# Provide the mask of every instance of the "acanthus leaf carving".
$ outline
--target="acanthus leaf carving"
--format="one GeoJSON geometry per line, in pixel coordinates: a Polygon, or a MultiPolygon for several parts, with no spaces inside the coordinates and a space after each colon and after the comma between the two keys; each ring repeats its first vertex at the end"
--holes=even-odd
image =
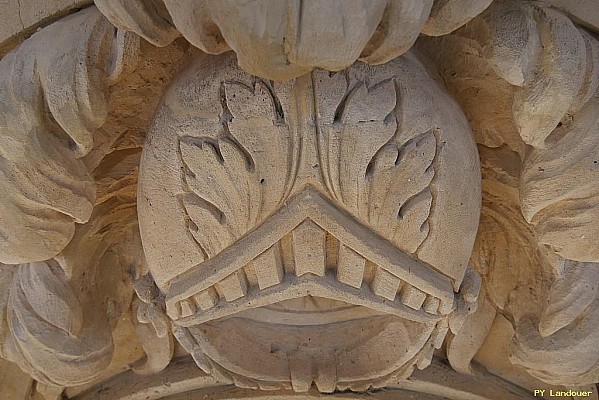
{"type": "Polygon", "coordinates": [[[373,167],[369,172],[370,185],[368,218],[375,227],[379,228],[383,235],[390,238],[393,243],[411,253],[415,253],[427,236],[429,227],[427,222],[431,209],[433,199],[430,184],[434,175],[433,161],[436,153],[437,143],[434,132],[429,131],[397,148],[392,147],[382,150],[386,153],[378,154],[373,161],[373,167]],[[389,164],[389,155],[396,156],[396,158],[389,164]]]}
{"type": "MultiPolygon", "coordinates": [[[[463,205],[464,196],[455,195],[454,208],[436,202],[452,190],[447,190],[448,175],[456,171],[447,164],[457,165],[454,152],[448,163],[446,149],[456,142],[466,146],[442,124],[431,115],[433,106],[445,102],[439,92],[439,102],[433,102],[419,91],[412,96],[396,70],[390,75],[387,69],[352,67],[344,72],[332,74],[319,71],[299,78],[280,91],[274,89],[275,83],[250,77],[238,71],[223,76],[215,73],[220,102],[214,102],[216,108],[221,105],[221,112],[211,130],[202,125],[198,134],[193,119],[176,121],[192,127],[177,137],[184,129],[174,128],[177,145],[169,150],[177,159],[177,167],[170,171],[181,182],[182,188],[159,188],[178,201],[186,223],[184,227],[199,246],[202,257],[185,259],[196,261],[190,265],[177,262],[172,270],[205,267],[218,272],[222,263],[228,274],[222,279],[204,274],[215,280],[201,292],[192,294],[175,305],[188,307],[177,309],[177,320],[199,315],[198,321],[216,326],[224,321],[235,321],[237,311],[242,307],[247,307],[240,319],[261,317],[264,310],[255,305],[297,307],[297,296],[323,295],[324,299],[314,300],[315,308],[323,307],[350,299],[364,306],[377,305],[376,311],[382,314],[389,311],[387,300],[393,302],[398,317],[405,312],[415,319],[421,318],[432,332],[430,338],[424,329],[420,331],[423,341],[421,349],[415,344],[411,350],[419,352],[400,367],[390,366],[383,375],[345,382],[340,386],[362,391],[372,385],[383,385],[388,378],[396,373],[403,377],[408,376],[414,365],[425,369],[433,356],[434,348],[440,348],[448,329],[451,340],[447,344],[448,357],[454,369],[466,373],[472,372],[470,363],[477,347],[483,342],[495,315],[495,306],[517,329],[512,360],[545,382],[584,383],[596,378],[596,352],[585,353],[579,360],[568,362],[568,355],[581,354],[585,347],[597,340],[592,331],[597,293],[595,262],[597,258],[593,226],[588,222],[596,220],[597,198],[593,185],[596,160],[596,143],[588,132],[596,129],[596,91],[599,84],[598,69],[599,48],[594,37],[583,29],[578,28],[562,13],[539,3],[526,3],[506,10],[498,20],[487,20],[489,26],[509,19],[515,9],[521,30],[512,41],[486,43],[481,52],[493,60],[495,71],[509,83],[500,88],[513,107],[506,131],[514,122],[522,139],[518,138],[517,150],[523,158],[522,175],[518,176],[520,164],[502,148],[497,149],[496,155],[512,162],[510,177],[502,176],[495,182],[486,179],[485,185],[506,184],[505,194],[489,190],[485,196],[482,239],[479,250],[479,271],[491,282],[486,289],[488,293],[477,298],[480,282],[469,268],[464,276],[461,264],[454,268],[455,274],[449,274],[443,259],[421,256],[418,251],[427,240],[432,226],[444,232],[428,241],[427,245],[435,247],[441,237],[449,236],[455,232],[443,228],[459,225],[443,221],[437,225],[439,216],[463,205]],[[402,263],[387,265],[384,258],[366,257],[367,250],[354,229],[357,225],[374,244],[375,233],[403,251],[393,255],[402,263]],[[570,258],[555,270],[556,281],[548,285],[542,251],[570,258]],[[291,210],[302,212],[301,217],[283,229],[277,223],[260,225],[276,214],[278,218],[291,210]],[[244,242],[252,250],[237,257],[217,257],[239,240],[251,238],[244,242]],[[324,124],[322,115],[310,115],[323,102],[327,103],[325,113],[332,118],[324,124]],[[271,299],[254,303],[257,291],[283,284],[266,292],[271,299]],[[287,202],[291,203],[307,187],[300,197],[309,206],[286,209],[287,202]],[[417,103],[413,110],[415,119],[407,119],[402,106],[417,103]],[[309,101],[291,97],[306,94],[297,89],[303,85],[310,89],[309,101]],[[363,301],[362,290],[385,299],[363,301]],[[559,361],[559,366],[545,368],[542,361],[549,358],[559,361]],[[441,301],[422,287],[437,290],[446,295],[441,301]],[[266,236],[264,226],[276,232],[272,241],[262,240],[266,236]],[[327,73],[332,83],[328,89],[323,80],[314,79],[327,73]],[[509,256],[514,243],[531,243],[526,249],[519,247],[509,256]],[[568,347],[567,335],[575,336],[581,342],[568,347]],[[557,162],[561,152],[571,158],[568,162],[557,162]],[[498,242],[504,248],[497,254],[490,249],[498,242]],[[555,105],[545,99],[550,95],[561,100],[555,105]],[[420,281],[413,285],[410,276],[414,271],[420,281]],[[460,290],[456,298],[447,282],[454,283],[454,291],[460,290]],[[580,146],[566,146],[574,137],[580,146]],[[520,180],[520,199],[517,192],[518,186],[511,183],[520,180]],[[517,213],[521,205],[526,221],[517,213]],[[235,271],[228,262],[232,260],[238,264],[235,271]],[[298,169],[300,185],[294,187],[298,169]],[[326,214],[324,218],[316,218],[312,213],[326,214]],[[304,176],[305,170],[312,170],[314,175],[304,176]],[[507,42],[510,49],[498,49],[507,42]],[[277,96],[282,96],[284,105],[279,104],[277,96]],[[526,312],[532,312],[536,317],[530,319],[526,312]],[[430,274],[418,275],[423,271],[435,271],[430,274]],[[221,314],[227,303],[232,306],[221,314]],[[349,239],[349,245],[337,236],[349,239]],[[524,263],[511,262],[526,258],[524,263]],[[546,298],[541,295],[548,286],[546,298]],[[282,306],[272,299],[282,300],[282,306]],[[311,149],[312,144],[319,141],[318,145],[311,149]],[[334,225],[342,219],[344,224],[334,225]],[[342,263],[345,270],[338,268],[342,263]]],[[[145,297],[140,291],[134,305],[136,327],[148,358],[132,368],[139,373],[156,373],[167,365],[173,353],[173,344],[170,330],[175,328],[188,350],[192,349],[198,365],[224,381],[251,388],[276,388],[287,385],[299,391],[307,391],[314,382],[320,391],[331,392],[336,389],[337,371],[332,367],[337,361],[338,353],[309,351],[285,350],[291,376],[291,384],[284,375],[275,382],[261,381],[235,369],[241,364],[225,364],[217,351],[208,356],[200,348],[205,345],[199,337],[206,333],[205,343],[212,340],[206,331],[194,333],[195,339],[187,341],[191,335],[187,330],[176,328],[164,313],[161,295],[169,291],[174,276],[167,273],[161,282],[164,292],[155,291],[151,297],[145,297]]],[[[40,203],[52,203],[49,212],[37,211],[36,217],[66,216],[76,223],[84,223],[94,201],[93,188],[86,183],[92,180],[89,165],[84,158],[92,144],[93,132],[104,117],[102,96],[89,91],[97,84],[91,79],[80,84],[66,81],[81,98],[79,111],[65,110],[52,92],[46,113],[52,131],[49,137],[36,138],[35,151],[49,147],[56,171],[45,175],[39,169],[35,171],[52,181],[52,174],[61,175],[53,181],[67,191],[53,193],[55,199],[43,198],[28,181],[29,200],[40,203]],[[79,190],[88,201],[76,204],[68,195],[73,188],[79,190]],[[70,121],[74,116],[81,117],[81,121],[70,121]]],[[[76,296],[69,296],[69,285],[84,283],[78,290],[87,290],[84,267],[76,270],[75,279],[69,282],[71,270],[65,268],[68,277],[40,262],[40,273],[27,275],[23,265],[18,268],[19,285],[25,299],[35,298],[34,282],[41,283],[43,294],[56,292],[57,296],[46,303],[33,302],[30,306],[33,317],[29,329],[41,318],[59,332],[77,336],[86,328],[83,323],[84,314],[76,296]]],[[[196,33],[192,25],[198,14],[183,15],[179,9],[176,20],[186,24],[185,29],[167,15],[177,6],[173,1],[145,1],[130,7],[121,1],[113,3],[134,17],[121,22],[122,26],[138,25],[145,14],[158,11],[149,30],[141,29],[148,36],[155,27],[160,31],[155,37],[164,44],[178,36],[177,28],[188,38],[196,33]]],[[[202,36],[198,40],[213,40],[211,50],[218,52],[227,50],[228,46],[217,25],[204,7],[199,18],[204,22],[202,36]]],[[[284,43],[283,49],[293,62],[318,52],[318,47],[306,48],[306,34],[301,41],[299,31],[294,43],[284,43]]],[[[368,43],[368,51],[399,52],[402,47],[387,43],[393,50],[380,46],[389,36],[383,21],[368,43]]],[[[414,29],[422,24],[431,2],[418,5],[419,19],[410,26],[410,34],[396,36],[400,42],[415,39],[414,29]]],[[[439,0],[435,4],[431,19],[424,30],[434,28],[434,19],[443,14],[442,9],[451,10],[460,2],[439,0]]],[[[110,35],[86,43],[94,59],[96,50],[109,48],[110,35]]],[[[465,151],[457,156],[466,154],[464,165],[478,167],[475,151],[465,151]]],[[[465,242],[464,248],[469,248],[468,237],[452,237],[443,242],[452,250],[457,242],[465,242]]],[[[26,360],[21,362],[36,371],[40,379],[57,383],[56,378],[39,375],[49,368],[28,365],[26,360]]],[[[313,64],[292,66],[284,74],[313,69],[313,64]]],[[[112,71],[102,71],[102,84],[111,81],[113,73],[118,74],[119,66],[112,71]]],[[[205,97],[197,87],[187,100],[194,106],[198,97],[205,97]]],[[[243,65],[247,69],[263,69],[264,63],[247,63],[247,57],[243,65]]],[[[476,173],[470,173],[465,179],[467,185],[477,186],[476,173]]],[[[499,135],[489,145],[514,144],[499,135]]],[[[160,117],[172,111],[179,117],[191,111],[173,107],[160,117]]],[[[78,71],[86,77],[93,63],[82,65],[78,71]]],[[[70,233],[57,224],[50,227],[65,237],[70,233]]],[[[222,327],[244,330],[247,326],[245,322],[222,327]]],[[[491,1],[483,0],[469,2],[482,9],[491,1]]],[[[383,8],[380,1],[372,10],[380,10],[383,15],[394,7],[383,8]]],[[[2,138],[7,149],[13,145],[13,138],[8,135],[2,138]]],[[[495,25],[491,40],[506,27],[495,25]]],[[[20,211],[35,208],[27,201],[22,202],[20,211]]],[[[112,264],[113,258],[102,255],[104,265],[112,264]]],[[[364,36],[373,26],[369,23],[358,35],[364,36]]],[[[469,212],[478,208],[470,202],[463,209],[469,212]]],[[[208,61],[193,79],[201,78],[204,68],[213,61],[208,61]]],[[[158,201],[155,210],[164,212],[164,203],[158,201]]],[[[325,60],[323,65],[333,68],[335,60],[325,60]]],[[[282,351],[277,344],[271,348],[271,354],[282,351]]],[[[50,82],[42,91],[55,92],[50,82]]],[[[11,152],[7,151],[3,159],[11,161],[11,152]]],[[[407,80],[420,74],[409,71],[407,80]]],[[[482,60],[474,57],[464,63],[477,62],[482,60]]],[[[490,128],[499,124],[499,119],[489,123],[490,128]]],[[[12,337],[7,348],[16,348],[12,337]]],[[[238,54],[246,57],[249,46],[238,54]]],[[[145,177],[154,178],[157,168],[145,177]]],[[[252,42],[249,35],[239,42],[252,42]]],[[[499,1],[495,4],[516,4],[508,1],[499,1]]],[[[456,29],[446,24],[438,29],[456,29]]],[[[59,263],[65,259],[59,254],[55,258],[59,263]]],[[[62,349],[50,348],[61,356],[62,349]]],[[[494,82],[486,81],[486,88],[492,87],[494,82]]],[[[481,152],[495,153],[481,146],[481,152]]],[[[276,314],[283,321],[290,316],[276,314]]],[[[30,349],[24,346],[19,357],[30,349]]],[[[222,348],[228,344],[224,341],[217,344],[222,348]]],[[[236,249],[226,254],[237,256],[236,249]]],[[[272,220],[287,222],[284,217],[272,220]]],[[[414,337],[403,341],[413,343],[414,337]]],[[[63,64],[57,64],[56,74],[63,64]]],[[[57,78],[49,81],[64,82],[57,78]]],[[[198,114],[201,121],[206,115],[198,114]]],[[[438,113],[445,118],[450,114],[438,113]]],[[[371,12],[368,18],[376,19],[371,12]]],[[[353,32],[347,37],[357,37],[353,32]]],[[[334,52],[343,53],[338,47],[334,52]]],[[[73,378],[69,375],[64,382],[73,378]]]]}
{"type": "Polygon", "coordinates": [[[200,56],[167,91],[142,156],[140,220],[143,242],[164,260],[148,259],[150,272],[163,276],[160,286],[166,294],[166,309],[178,338],[204,371],[246,387],[278,387],[291,384],[296,390],[306,391],[314,381],[320,390],[331,392],[337,387],[359,388],[383,384],[394,375],[407,377],[414,367],[426,368],[447,334],[458,291],[460,318],[472,311],[478,292],[474,271],[461,284],[477,217],[465,203],[478,210],[478,170],[469,167],[457,186],[449,184],[455,164],[478,158],[467,124],[451,100],[433,80],[417,54],[411,54],[388,65],[374,68],[358,64],[338,74],[320,70],[282,85],[266,82],[238,70],[231,55],[220,57],[222,64],[217,68],[213,58],[200,56]],[[156,218],[164,218],[155,205],[171,204],[174,198],[180,202],[165,211],[185,229],[185,251],[193,254],[193,261],[182,251],[166,248],[162,239],[173,231],[156,227],[156,218]],[[392,341],[401,347],[397,356],[380,366],[375,358],[363,358],[370,347],[378,353],[392,341]],[[466,237],[440,241],[448,225],[443,219],[458,219],[466,237]],[[365,342],[351,337],[338,342],[337,323],[346,332],[360,325],[365,342]],[[256,356],[249,358],[224,345],[227,340],[239,344],[256,356]],[[436,200],[440,211],[433,218],[436,238],[429,237],[429,223],[436,200]],[[428,237],[429,257],[424,261],[417,253],[428,237]],[[436,255],[447,254],[452,247],[451,265],[436,255]],[[169,174],[166,186],[160,186],[165,172],[169,174]],[[298,345],[307,336],[313,343],[298,345]],[[434,183],[438,173],[446,179],[434,183]],[[355,367],[349,360],[362,359],[355,367]],[[468,208],[469,215],[456,217],[468,208]]]}
{"type": "Polygon", "coordinates": [[[599,190],[596,183],[599,178],[599,135],[594,133],[599,129],[599,100],[592,98],[582,109],[571,122],[565,123],[553,133],[562,137],[548,148],[531,150],[524,161],[520,186],[521,206],[524,216],[534,227],[540,242],[548,245],[562,257],[583,262],[599,262],[599,251],[595,242],[599,234],[596,221],[599,216],[599,190]]]}
{"type": "Polygon", "coordinates": [[[74,14],[39,31],[0,61],[0,171],[1,202],[0,213],[0,258],[2,262],[14,264],[47,260],[57,255],[73,237],[75,226],[89,220],[94,204],[96,186],[90,171],[82,159],[94,146],[94,131],[103,124],[107,116],[107,95],[110,85],[123,70],[123,63],[130,61],[137,45],[137,39],[129,34],[118,32],[94,6],[74,14]]]}
{"type": "Polygon", "coordinates": [[[179,142],[180,154],[185,167],[184,178],[189,190],[181,198],[190,219],[189,227],[192,235],[209,258],[217,254],[271,213],[287,196],[293,178],[292,169],[294,156],[291,135],[278,100],[266,82],[258,80],[251,87],[241,82],[226,82],[221,86],[222,130],[211,137],[183,136],[179,142]]]}
{"type": "Polygon", "coordinates": [[[395,80],[391,78],[383,79],[369,85],[359,82],[348,88],[343,96],[339,96],[338,87],[348,87],[343,81],[351,79],[339,73],[329,77],[321,73],[317,76],[320,93],[337,93],[338,103],[333,114],[325,109],[328,100],[324,100],[319,110],[321,125],[319,133],[319,149],[323,170],[323,178],[332,196],[342,203],[355,215],[367,222],[378,232],[406,251],[415,253],[428,234],[427,220],[432,206],[432,194],[429,187],[434,175],[433,161],[438,150],[434,128],[412,138],[404,132],[397,133],[398,123],[396,113],[398,94],[395,80]]]}
{"type": "Polygon", "coordinates": [[[83,320],[83,311],[80,303],[67,285],[51,271],[51,267],[43,263],[33,263],[19,268],[18,285],[12,288],[13,296],[13,302],[18,302],[19,304],[12,303],[21,309],[31,307],[32,311],[41,319],[73,336],[77,336],[81,331],[83,320]],[[23,304],[26,298],[28,305],[23,304]]]}
{"type": "Polygon", "coordinates": [[[487,10],[460,31],[439,40],[427,40],[422,48],[442,66],[444,76],[466,111],[476,121],[484,111],[493,110],[486,120],[489,125],[476,123],[477,142],[496,149],[479,146],[483,163],[483,210],[474,258],[483,253],[476,263],[484,276],[490,299],[501,313],[510,320],[516,332],[512,345],[511,362],[525,368],[531,375],[548,383],[582,385],[596,381],[596,352],[580,353],[597,338],[591,327],[596,293],[593,266],[597,259],[597,190],[597,56],[599,43],[593,34],[580,27],[565,13],[544,3],[507,1],[495,1],[487,10]],[[492,165],[492,161],[504,158],[504,166],[492,165]],[[485,85],[499,83],[489,91],[485,85]],[[498,274],[498,266],[505,276],[498,274]]]}
{"type": "Polygon", "coordinates": [[[599,302],[596,297],[589,307],[577,318],[576,323],[568,325],[547,337],[542,337],[538,329],[539,320],[535,316],[530,315],[520,320],[516,328],[516,335],[511,347],[512,353],[510,359],[513,364],[523,366],[528,373],[544,382],[555,384],[580,386],[599,380],[599,350],[595,344],[597,339],[597,326],[599,322],[599,302]],[[547,360],[551,360],[550,365],[547,360]]]}
{"type": "Polygon", "coordinates": [[[65,386],[86,382],[98,375],[111,362],[113,346],[112,338],[101,314],[93,314],[88,307],[85,314],[81,304],[64,280],[59,267],[52,267],[45,263],[19,265],[13,278],[7,308],[7,321],[9,332],[5,346],[6,356],[18,364],[38,380],[52,385],[65,386]],[[73,363],[72,359],[77,359],[78,363],[73,363]]]}
{"type": "Polygon", "coordinates": [[[559,259],[557,270],[558,277],[551,287],[547,297],[547,302],[541,311],[539,323],[539,331],[542,337],[548,337],[563,328],[571,324],[589,308],[599,293],[599,265],[595,263],[583,263],[570,260],[559,259]]]}
{"type": "MultiPolygon", "coordinates": [[[[397,123],[393,114],[396,104],[395,83],[393,79],[387,79],[369,87],[363,82],[356,82],[355,86],[347,89],[336,105],[323,102],[320,110],[322,127],[319,133],[319,149],[321,158],[324,162],[324,179],[333,196],[355,214],[365,216],[366,211],[359,206],[367,203],[368,193],[367,183],[368,168],[377,152],[395,135],[397,123]],[[325,107],[331,108],[325,112],[325,107]]],[[[346,77],[341,74],[337,77],[326,77],[326,73],[319,75],[318,90],[322,93],[334,93],[347,86],[346,77]]]]}
{"type": "Polygon", "coordinates": [[[587,59],[585,41],[569,18],[560,12],[549,8],[533,7],[533,12],[537,25],[538,33],[543,50],[539,55],[538,65],[523,86],[516,89],[514,94],[513,113],[514,121],[524,142],[538,148],[545,147],[545,141],[561,120],[565,117],[568,110],[579,100],[578,96],[584,84],[587,59]]]}

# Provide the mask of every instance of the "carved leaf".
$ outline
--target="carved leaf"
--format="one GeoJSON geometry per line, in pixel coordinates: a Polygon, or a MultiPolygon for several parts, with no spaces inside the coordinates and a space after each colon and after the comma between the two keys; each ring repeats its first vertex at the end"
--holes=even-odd
{"type": "Polygon", "coordinates": [[[366,215],[366,210],[360,207],[366,199],[366,173],[370,162],[379,149],[394,136],[397,125],[393,113],[396,103],[395,81],[391,79],[386,79],[368,87],[364,81],[350,82],[352,86],[348,87],[348,77],[341,73],[330,75],[317,70],[315,74],[319,119],[319,155],[321,160],[325,183],[331,194],[357,215],[366,215]]]}
{"type": "Polygon", "coordinates": [[[596,183],[599,179],[599,137],[596,133],[599,128],[599,99],[592,98],[573,121],[560,128],[561,139],[547,149],[535,149],[528,154],[524,162],[520,190],[522,212],[526,219],[534,225],[541,243],[549,245],[563,258],[586,262],[599,262],[599,250],[596,239],[599,234],[599,228],[596,222],[599,217],[599,188],[596,183]]]}
{"type": "Polygon", "coordinates": [[[338,177],[339,197],[342,202],[357,214],[365,214],[361,206],[367,198],[367,182],[366,178],[368,167],[377,151],[394,136],[397,124],[392,114],[396,103],[395,86],[394,80],[388,80],[368,89],[365,84],[360,84],[348,93],[340,105],[335,117],[339,126],[333,128],[330,148],[336,149],[335,153],[329,155],[329,162],[338,164],[330,167],[331,170],[338,169],[338,177]]]}
{"type": "Polygon", "coordinates": [[[491,42],[485,48],[485,54],[492,64],[498,75],[513,85],[522,86],[530,77],[541,52],[541,45],[536,22],[532,15],[533,11],[529,4],[516,0],[493,2],[481,17],[487,23],[490,30],[491,42]]]}
{"type": "Polygon", "coordinates": [[[422,135],[409,141],[398,149],[395,144],[389,144],[373,161],[373,166],[368,175],[369,181],[369,219],[374,227],[378,228],[383,235],[392,239],[395,244],[406,251],[414,253],[427,236],[428,228],[426,221],[429,215],[432,202],[432,194],[429,187],[434,175],[434,170],[432,165],[436,152],[436,140],[433,132],[429,131],[422,135]],[[394,154],[398,155],[393,159],[394,154]]]}
{"type": "Polygon", "coordinates": [[[79,302],[65,282],[55,276],[49,266],[44,263],[31,263],[33,264],[24,265],[19,268],[19,277],[20,289],[28,304],[37,315],[50,324],[72,335],[76,335],[80,332],[83,321],[83,311],[79,302]]]}
{"type": "Polygon", "coordinates": [[[564,117],[569,108],[578,100],[578,96],[585,82],[586,58],[585,42],[579,31],[566,15],[550,8],[534,7],[533,12],[538,25],[538,32],[543,49],[536,72],[522,88],[515,89],[513,111],[514,120],[522,138],[528,144],[540,148],[545,147],[545,140],[564,117]]]}
{"type": "Polygon", "coordinates": [[[571,323],[585,311],[591,304],[597,296],[599,289],[599,265],[595,263],[581,263],[569,260],[560,260],[560,273],[558,278],[551,288],[548,297],[548,302],[543,308],[539,325],[539,329],[541,336],[546,337],[551,335],[571,323]]]}
{"type": "MultiPolygon", "coordinates": [[[[240,233],[237,229],[243,229],[249,221],[249,211],[247,201],[244,197],[244,189],[251,195],[253,191],[249,188],[251,173],[247,168],[243,155],[235,145],[230,145],[225,142],[216,142],[188,137],[183,137],[180,142],[180,149],[182,158],[188,170],[185,179],[190,190],[206,203],[201,207],[210,210],[223,226],[227,228],[235,236],[240,233]]],[[[188,205],[191,201],[184,200],[188,205]]]]}
{"type": "Polygon", "coordinates": [[[73,235],[75,223],[83,223],[89,219],[94,205],[95,187],[93,178],[81,158],[90,152],[94,145],[94,133],[104,122],[107,116],[107,96],[110,82],[123,70],[121,62],[132,49],[122,49],[132,43],[115,29],[95,7],[89,7],[48,26],[34,34],[16,49],[0,60],[0,172],[0,260],[6,263],[17,264],[50,259],[63,250],[73,235]]]}
{"type": "Polygon", "coordinates": [[[113,347],[110,328],[101,312],[89,312],[84,314],[80,303],[62,277],[55,275],[45,263],[20,265],[14,277],[10,293],[7,314],[10,332],[9,343],[9,357],[38,380],[47,383],[62,386],[82,384],[94,378],[107,367],[111,360],[113,347]]]}
{"type": "Polygon", "coordinates": [[[523,313],[540,313],[540,307],[549,287],[551,276],[551,266],[537,242],[533,229],[525,220],[520,211],[517,186],[520,158],[506,146],[494,149],[480,146],[479,150],[481,158],[483,183],[483,197],[480,222],[471,260],[475,268],[483,275],[487,298],[500,310],[511,313],[517,320],[523,313]]]}
{"type": "Polygon", "coordinates": [[[250,85],[240,82],[226,82],[221,86],[223,131],[218,137],[182,137],[179,144],[182,160],[186,168],[184,179],[190,192],[182,196],[182,201],[190,219],[189,230],[209,258],[217,254],[271,213],[285,197],[290,184],[292,151],[290,132],[284,120],[283,110],[271,86],[259,80],[250,85]]]}
{"type": "Polygon", "coordinates": [[[282,107],[272,88],[263,81],[254,82],[253,90],[242,84],[230,83],[225,85],[226,100],[232,119],[227,125],[230,134],[246,153],[249,171],[254,173],[252,184],[258,194],[258,212],[256,216],[252,216],[252,223],[263,218],[273,211],[282,200],[290,182],[291,140],[289,129],[286,123],[282,107]]]}
{"type": "Polygon", "coordinates": [[[599,348],[596,344],[599,337],[598,325],[599,327],[599,299],[595,298],[589,308],[573,323],[561,329],[552,335],[545,338],[541,336],[537,328],[537,320],[533,317],[521,319],[516,327],[516,334],[511,346],[512,353],[509,360],[514,364],[522,366],[533,376],[545,382],[556,385],[566,385],[579,386],[597,382],[599,375],[599,370],[597,362],[599,358],[599,348]]]}
{"type": "Polygon", "coordinates": [[[586,48],[586,69],[583,84],[578,94],[577,99],[570,107],[569,113],[573,114],[579,111],[595,94],[599,86],[599,41],[593,36],[582,28],[578,28],[578,31],[584,40],[586,48]]]}
{"type": "Polygon", "coordinates": [[[430,213],[432,202],[432,193],[429,187],[434,175],[433,163],[436,153],[436,137],[432,129],[420,135],[400,140],[397,131],[398,122],[395,113],[397,102],[396,81],[391,78],[383,78],[378,82],[370,85],[352,76],[318,74],[317,94],[319,102],[319,116],[321,121],[320,140],[320,156],[323,163],[324,179],[331,193],[353,213],[367,222],[378,232],[406,251],[414,253],[427,236],[429,227],[426,221],[430,213]],[[350,89],[341,95],[339,90],[349,87],[344,80],[349,80],[350,89]]]}

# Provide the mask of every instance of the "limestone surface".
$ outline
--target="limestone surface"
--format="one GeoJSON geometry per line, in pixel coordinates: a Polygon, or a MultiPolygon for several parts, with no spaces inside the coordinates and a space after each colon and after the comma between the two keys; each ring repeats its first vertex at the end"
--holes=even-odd
{"type": "Polygon", "coordinates": [[[0,398],[20,400],[95,399],[314,399],[322,397],[396,399],[551,399],[556,392],[573,399],[598,399],[599,357],[599,6],[593,1],[471,0],[104,0],[0,3],[0,398]]]}

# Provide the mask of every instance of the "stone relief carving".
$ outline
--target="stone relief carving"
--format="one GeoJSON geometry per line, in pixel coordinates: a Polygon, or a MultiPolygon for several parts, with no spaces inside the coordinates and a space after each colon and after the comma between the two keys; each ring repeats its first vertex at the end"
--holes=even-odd
{"type": "MultiPolygon", "coordinates": [[[[500,98],[506,105],[498,109],[494,120],[513,121],[508,128],[519,136],[484,138],[491,128],[481,119],[473,127],[480,143],[488,147],[484,152],[495,155],[486,159],[505,160],[503,165],[495,161],[486,180],[483,165],[483,188],[487,179],[489,188],[509,183],[513,190],[489,193],[489,203],[494,209],[511,198],[511,222],[524,218],[522,229],[529,230],[529,239],[520,241],[531,244],[543,269],[527,280],[536,294],[526,293],[508,300],[516,305],[509,312],[515,320],[516,335],[513,344],[512,361],[526,368],[530,374],[546,382],[560,384],[581,384],[597,381],[597,355],[590,343],[598,337],[593,322],[593,302],[596,296],[597,279],[596,234],[594,224],[594,206],[597,157],[596,135],[597,113],[594,109],[597,91],[597,40],[592,34],[576,26],[562,13],[547,6],[518,2],[495,2],[468,26],[442,39],[448,43],[424,43],[423,49],[434,58],[438,48],[446,48],[448,59],[435,58],[450,86],[463,93],[469,91],[471,98],[462,103],[468,112],[489,115],[490,109],[481,110],[480,100],[493,92],[483,82],[487,75],[493,81],[506,80],[510,85],[501,84],[500,98]],[[467,52],[473,64],[468,65],[458,58],[467,52]],[[484,65],[480,71],[471,70],[474,64],[484,65]],[[524,306],[536,298],[536,307],[524,306]],[[515,158],[511,165],[507,165],[508,156],[515,158]],[[549,364],[547,360],[561,360],[549,364]]],[[[490,245],[483,254],[499,256],[505,265],[532,257],[515,258],[490,245]]],[[[478,235],[483,233],[485,210],[483,206],[483,220],[478,235]]],[[[522,271],[530,273],[535,269],[528,267],[522,271]]],[[[490,214],[495,224],[500,220],[490,214]]]]}
{"type": "Polygon", "coordinates": [[[309,72],[316,67],[336,71],[346,68],[359,59],[370,64],[382,64],[406,52],[414,43],[420,32],[433,36],[446,34],[458,28],[482,11],[490,4],[491,0],[404,0],[400,1],[376,0],[371,1],[353,0],[312,1],[272,0],[241,4],[235,1],[206,0],[198,1],[165,0],[153,1],[98,0],[94,3],[110,21],[120,28],[133,31],[157,46],[166,46],[181,34],[193,45],[210,54],[219,54],[231,49],[236,52],[239,64],[247,72],[269,79],[280,80],[292,79],[309,72]]]}
{"type": "MultiPolygon", "coordinates": [[[[454,305],[454,293],[461,285],[477,223],[480,193],[477,155],[468,125],[449,97],[433,82],[416,56],[411,54],[376,69],[356,65],[338,74],[319,71],[291,82],[273,84],[241,72],[232,56],[218,59],[202,56],[167,91],[147,140],[140,168],[139,203],[140,229],[150,272],[166,293],[167,313],[179,328],[178,336],[202,369],[242,386],[274,388],[291,384],[296,391],[307,391],[314,380],[320,391],[330,392],[338,388],[366,389],[392,374],[408,374],[414,364],[423,369],[431,360],[433,349],[441,346],[454,305]],[[237,341],[252,357],[221,345],[237,341]],[[357,337],[349,340],[350,332],[365,332],[357,337]],[[451,239],[445,231],[449,226],[456,235],[451,239]],[[348,339],[339,339],[339,330],[347,332],[348,339]],[[389,346],[399,355],[387,356],[389,346]],[[461,170],[461,176],[450,173],[453,168],[461,170]]],[[[477,289],[465,301],[476,301],[477,289]]]]}
{"type": "Polygon", "coordinates": [[[140,375],[165,374],[173,357],[192,356],[199,370],[215,379],[213,386],[231,384],[246,389],[303,392],[363,391],[400,383],[443,358],[461,375],[495,376],[522,387],[585,388],[599,380],[597,212],[599,50],[595,28],[583,27],[558,8],[530,1],[318,1],[200,2],[96,0],[96,5],[77,11],[41,29],[0,60],[0,197],[0,356],[16,363],[39,384],[32,390],[46,397],[78,398],[126,368],[140,375]],[[498,334],[508,339],[505,350],[492,344],[498,334]]]}

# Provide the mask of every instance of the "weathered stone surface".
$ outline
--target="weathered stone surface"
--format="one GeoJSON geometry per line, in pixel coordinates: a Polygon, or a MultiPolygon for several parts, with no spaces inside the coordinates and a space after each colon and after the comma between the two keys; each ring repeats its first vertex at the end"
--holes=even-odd
{"type": "Polygon", "coordinates": [[[586,391],[574,398],[598,399],[595,382],[599,381],[599,233],[597,229],[599,189],[599,49],[595,4],[586,1],[444,0],[274,0],[242,1],[98,0],[91,2],[0,2],[0,345],[0,370],[0,397],[19,400],[192,398],[336,398],[500,399],[551,398],[549,390],[586,391]]]}
{"type": "Polygon", "coordinates": [[[0,2],[1,13],[0,14],[0,55],[4,54],[19,43],[25,37],[33,33],[35,29],[46,24],[50,21],[56,20],[80,8],[86,7],[94,2],[91,0],[54,0],[50,1],[42,0],[30,0],[25,2],[17,0],[4,0],[0,2]]]}
{"type": "Polygon", "coordinates": [[[338,71],[348,67],[358,59],[373,64],[384,63],[406,52],[414,43],[420,32],[431,35],[442,35],[457,29],[481,12],[490,4],[491,0],[464,1],[460,0],[330,0],[265,0],[243,3],[233,0],[161,0],[157,1],[95,0],[97,7],[118,27],[136,32],[153,44],[164,46],[171,42],[181,33],[190,43],[208,53],[219,54],[230,49],[236,52],[239,65],[250,73],[264,78],[278,80],[291,79],[307,73],[316,68],[338,71]]]}

